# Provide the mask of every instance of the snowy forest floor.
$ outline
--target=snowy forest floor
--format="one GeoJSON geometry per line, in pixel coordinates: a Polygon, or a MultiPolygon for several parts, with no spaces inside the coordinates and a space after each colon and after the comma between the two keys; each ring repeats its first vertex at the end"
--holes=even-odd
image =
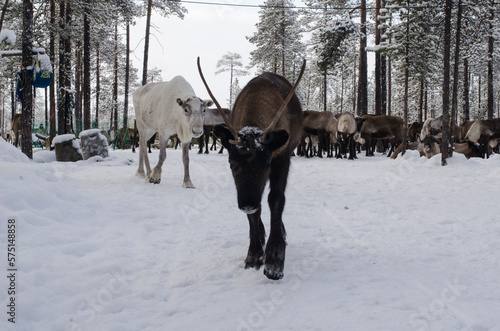
{"type": "MultiPolygon", "coordinates": [[[[428,160],[411,151],[394,161],[379,154],[368,159],[362,153],[356,161],[294,157],[287,187],[287,201],[283,217],[288,236],[284,279],[277,281],[268,280],[260,270],[245,270],[243,261],[248,247],[248,220],[237,207],[234,184],[225,154],[197,155],[195,148],[191,152],[191,178],[197,189],[182,189],[183,170],[180,150],[168,150],[160,185],[153,185],[136,176],[138,155],[129,151],[111,151],[109,158],[67,163],[55,162],[52,152],[38,151],[31,162],[10,145],[0,139],[0,248],[4,275],[0,279],[1,330],[399,330],[500,330],[500,219],[498,209],[500,174],[500,154],[484,160],[455,155],[446,167],[440,166],[440,155],[428,160]],[[16,324],[8,322],[7,219],[16,219],[16,324]]],[[[266,192],[263,198],[263,222],[269,232],[269,211],[266,192]]],[[[158,150],[150,156],[153,165],[158,159],[158,150]]]]}

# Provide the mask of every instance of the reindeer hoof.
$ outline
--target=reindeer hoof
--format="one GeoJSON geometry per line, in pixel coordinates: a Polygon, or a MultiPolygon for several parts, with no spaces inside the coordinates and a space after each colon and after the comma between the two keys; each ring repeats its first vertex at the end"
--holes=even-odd
{"type": "Polygon", "coordinates": [[[194,190],[195,186],[192,183],[191,181],[186,181],[183,183],[183,187],[186,188],[193,188],[194,190]]]}
{"type": "Polygon", "coordinates": [[[245,260],[245,269],[254,268],[257,270],[261,269],[260,268],[263,264],[263,256],[253,255],[248,255],[246,259],[245,260]]]}
{"type": "Polygon", "coordinates": [[[161,180],[162,179],[158,179],[156,180],[152,178],[151,179],[150,177],[149,182],[155,184],[160,184],[161,180]]]}
{"type": "Polygon", "coordinates": [[[282,270],[278,270],[274,269],[273,270],[269,270],[267,264],[266,267],[264,269],[264,275],[266,275],[269,279],[274,280],[279,280],[283,278],[284,274],[282,270]]]}

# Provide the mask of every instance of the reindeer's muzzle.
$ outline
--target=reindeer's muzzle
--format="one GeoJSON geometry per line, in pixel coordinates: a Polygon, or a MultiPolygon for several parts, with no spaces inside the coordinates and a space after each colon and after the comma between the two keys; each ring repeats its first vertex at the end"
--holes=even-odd
{"type": "Polygon", "coordinates": [[[192,134],[194,138],[198,138],[203,135],[204,131],[203,132],[203,127],[199,128],[192,128],[192,134]]]}

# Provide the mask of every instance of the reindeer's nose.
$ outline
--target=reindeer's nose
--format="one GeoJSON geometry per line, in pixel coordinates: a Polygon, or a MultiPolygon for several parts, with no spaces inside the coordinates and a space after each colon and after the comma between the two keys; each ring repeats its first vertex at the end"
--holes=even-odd
{"type": "Polygon", "coordinates": [[[194,137],[195,138],[199,138],[203,133],[203,128],[199,129],[201,128],[193,128],[192,130],[192,134],[194,137]]]}

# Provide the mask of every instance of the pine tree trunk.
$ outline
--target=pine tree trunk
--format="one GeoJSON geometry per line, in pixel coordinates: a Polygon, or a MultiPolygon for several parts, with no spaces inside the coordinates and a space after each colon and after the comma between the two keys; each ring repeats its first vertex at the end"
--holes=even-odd
{"type": "Polygon", "coordinates": [[[95,99],[96,97],[95,106],[95,127],[99,129],[99,109],[100,89],[100,47],[99,43],[97,43],[96,50],[96,92],[95,99]]]}
{"type": "Polygon", "coordinates": [[[487,118],[492,119],[494,115],[494,74],[493,76],[494,64],[493,54],[494,48],[494,38],[493,33],[494,35],[493,23],[494,15],[495,1],[491,0],[490,14],[489,27],[488,48],[488,76],[487,83],[488,97],[488,101],[487,118]]]}
{"type": "Polygon", "coordinates": [[[82,118],[81,95],[81,83],[82,71],[81,54],[82,56],[81,47],[81,41],[77,41],[76,59],[75,74],[75,105],[74,109],[75,115],[75,129],[77,136],[82,130],[82,118]]]}
{"type": "Polygon", "coordinates": [[[387,63],[387,115],[391,116],[392,112],[392,62],[390,57],[389,56],[387,63]]]}
{"type": "MultiPolygon", "coordinates": [[[[375,54],[375,115],[383,115],[382,108],[382,89],[381,66],[381,54],[377,51],[375,54]]],[[[379,19],[381,4],[381,0],[376,0],[375,9],[375,44],[376,46],[380,45],[381,35],[379,28],[380,23],[379,19]]]]}
{"type": "Polygon", "coordinates": [[[358,100],[357,102],[358,114],[363,115],[367,114],[368,103],[367,96],[368,98],[367,87],[367,58],[366,47],[367,43],[366,38],[367,34],[366,25],[366,0],[361,0],[361,13],[360,22],[361,26],[360,31],[359,63],[358,88],[358,100]]]}
{"type": "Polygon", "coordinates": [[[151,18],[152,4],[152,0],[148,0],[147,15],[146,25],[145,42],[144,55],[143,66],[143,70],[142,85],[146,85],[147,83],[147,76],[148,62],[149,44],[150,30],[151,18]]]}
{"type": "Polygon", "coordinates": [[[323,111],[326,111],[327,109],[327,70],[326,67],[323,73],[323,111]]]}
{"type": "Polygon", "coordinates": [[[61,31],[59,38],[59,66],[58,71],[59,75],[58,90],[58,131],[57,129],[59,135],[66,133],[66,120],[64,104],[65,92],[64,93],[65,83],[65,51],[64,47],[66,35],[64,32],[66,27],[65,20],[66,1],[60,1],[59,22],[59,27],[61,31]]]}
{"type": "Polygon", "coordinates": [[[125,130],[128,126],[128,108],[129,90],[130,68],[130,25],[127,21],[126,30],[126,56],[125,73],[124,100],[124,104],[123,127],[125,130]]]}
{"type": "MultiPolygon", "coordinates": [[[[353,61],[353,65],[354,65],[353,71],[352,96],[352,113],[355,114],[356,114],[356,107],[357,93],[356,95],[357,90],[356,85],[357,87],[356,77],[357,79],[356,72],[357,72],[356,67],[356,61],[353,61]]],[[[359,116],[359,111],[358,114],[359,116]]]]}
{"type": "Polygon", "coordinates": [[[449,101],[450,65],[451,30],[452,1],[453,0],[446,0],[445,11],[444,39],[443,62],[443,89],[442,93],[443,113],[443,127],[442,125],[443,136],[441,142],[441,146],[442,156],[441,163],[443,166],[447,165],[447,159],[449,155],[449,101]]]}
{"type": "Polygon", "coordinates": [[[114,73],[113,94],[113,104],[114,118],[113,125],[116,131],[117,129],[118,131],[118,26],[119,25],[115,24],[115,38],[114,59],[114,73]]]}
{"type": "Polygon", "coordinates": [[[470,119],[470,112],[469,87],[469,75],[468,68],[469,70],[468,59],[464,58],[464,70],[463,97],[463,115],[464,121],[469,121],[470,119]]]}
{"type": "MultiPolygon", "coordinates": [[[[49,88],[50,92],[50,143],[56,134],[56,106],[55,95],[56,97],[55,88],[55,82],[53,81],[49,88]]],[[[52,28],[50,32],[49,54],[51,63],[55,63],[55,34],[52,28]]],[[[55,0],[50,0],[50,23],[52,27],[55,27],[56,17],[56,9],[55,0]]]]}
{"type": "Polygon", "coordinates": [[[3,7],[2,8],[2,12],[0,18],[0,32],[2,29],[4,20],[7,9],[8,8],[9,0],[6,0],[3,7]]]}
{"type": "MultiPolygon", "coordinates": [[[[456,28],[454,62],[453,76],[452,99],[452,103],[450,121],[449,135],[450,139],[450,145],[453,146],[455,140],[454,133],[454,129],[457,124],[458,93],[459,70],[460,48],[461,21],[462,19],[462,0],[458,0],[458,4],[456,28]]],[[[454,155],[453,154],[453,149],[450,148],[450,156],[454,155]]]]}
{"type": "Polygon", "coordinates": [[[32,147],[32,125],[33,111],[32,102],[33,96],[32,79],[31,75],[27,75],[27,66],[31,66],[33,62],[32,55],[33,29],[33,4],[32,0],[23,0],[23,22],[22,45],[22,72],[24,87],[22,94],[22,122],[21,126],[22,138],[22,152],[31,159],[33,158],[32,147]]]}
{"type": "Polygon", "coordinates": [[[380,71],[381,79],[381,93],[380,97],[381,107],[381,114],[386,116],[387,112],[387,58],[385,55],[381,55],[380,65],[381,65],[380,71]]]}
{"type": "Polygon", "coordinates": [[[90,31],[90,21],[89,19],[91,7],[90,9],[91,4],[90,0],[87,0],[85,5],[84,14],[84,26],[83,67],[83,118],[84,130],[87,130],[91,128],[91,63],[90,59],[91,55],[90,44],[91,40],[90,31]]]}
{"type": "Polygon", "coordinates": [[[418,113],[418,117],[417,121],[420,123],[424,122],[423,121],[423,112],[424,94],[424,80],[422,77],[420,80],[420,93],[419,104],[418,113]]]}
{"type": "MultiPolygon", "coordinates": [[[[64,106],[66,122],[66,129],[65,133],[73,132],[73,121],[71,113],[71,105],[73,96],[71,90],[71,76],[70,74],[72,70],[71,61],[71,55],[72,49],[71,36],[68,30],[67,37],[64,44],[65,54],[65,92],[65,102],[64,106]]],[[[66,27],[71,27],[72,13],[71,3],[67,0],[66,17],[66,27]]]]}
{"type": "MultiPolygon", "coordinates": [[[[404,92],[403,115],[403,147],[402,154],[406,153],[407,148],[408,136],[408,100],[409,78],[409,44],[410,40],[409,33],[409,17],[407,17],[406,28],[406,34],[405,55],[405,59],[404,82],[404,92]]],[[[409,0],[407,3],[409,7],[409,0]]]]}
{"type": "Polygon", "coordinates": [[[428,93],[427,84],[425,84],[424,91],[424,116],[423,121],[427,120],[428,108],[428,93]]]}
{"type": "Polygon", "coordinates": [[[484,118],[481,111],[481,75],[479,75],[478,82],[478,109],[477,111],[479,120],[480,119],[484,119],[484,118]]]}

